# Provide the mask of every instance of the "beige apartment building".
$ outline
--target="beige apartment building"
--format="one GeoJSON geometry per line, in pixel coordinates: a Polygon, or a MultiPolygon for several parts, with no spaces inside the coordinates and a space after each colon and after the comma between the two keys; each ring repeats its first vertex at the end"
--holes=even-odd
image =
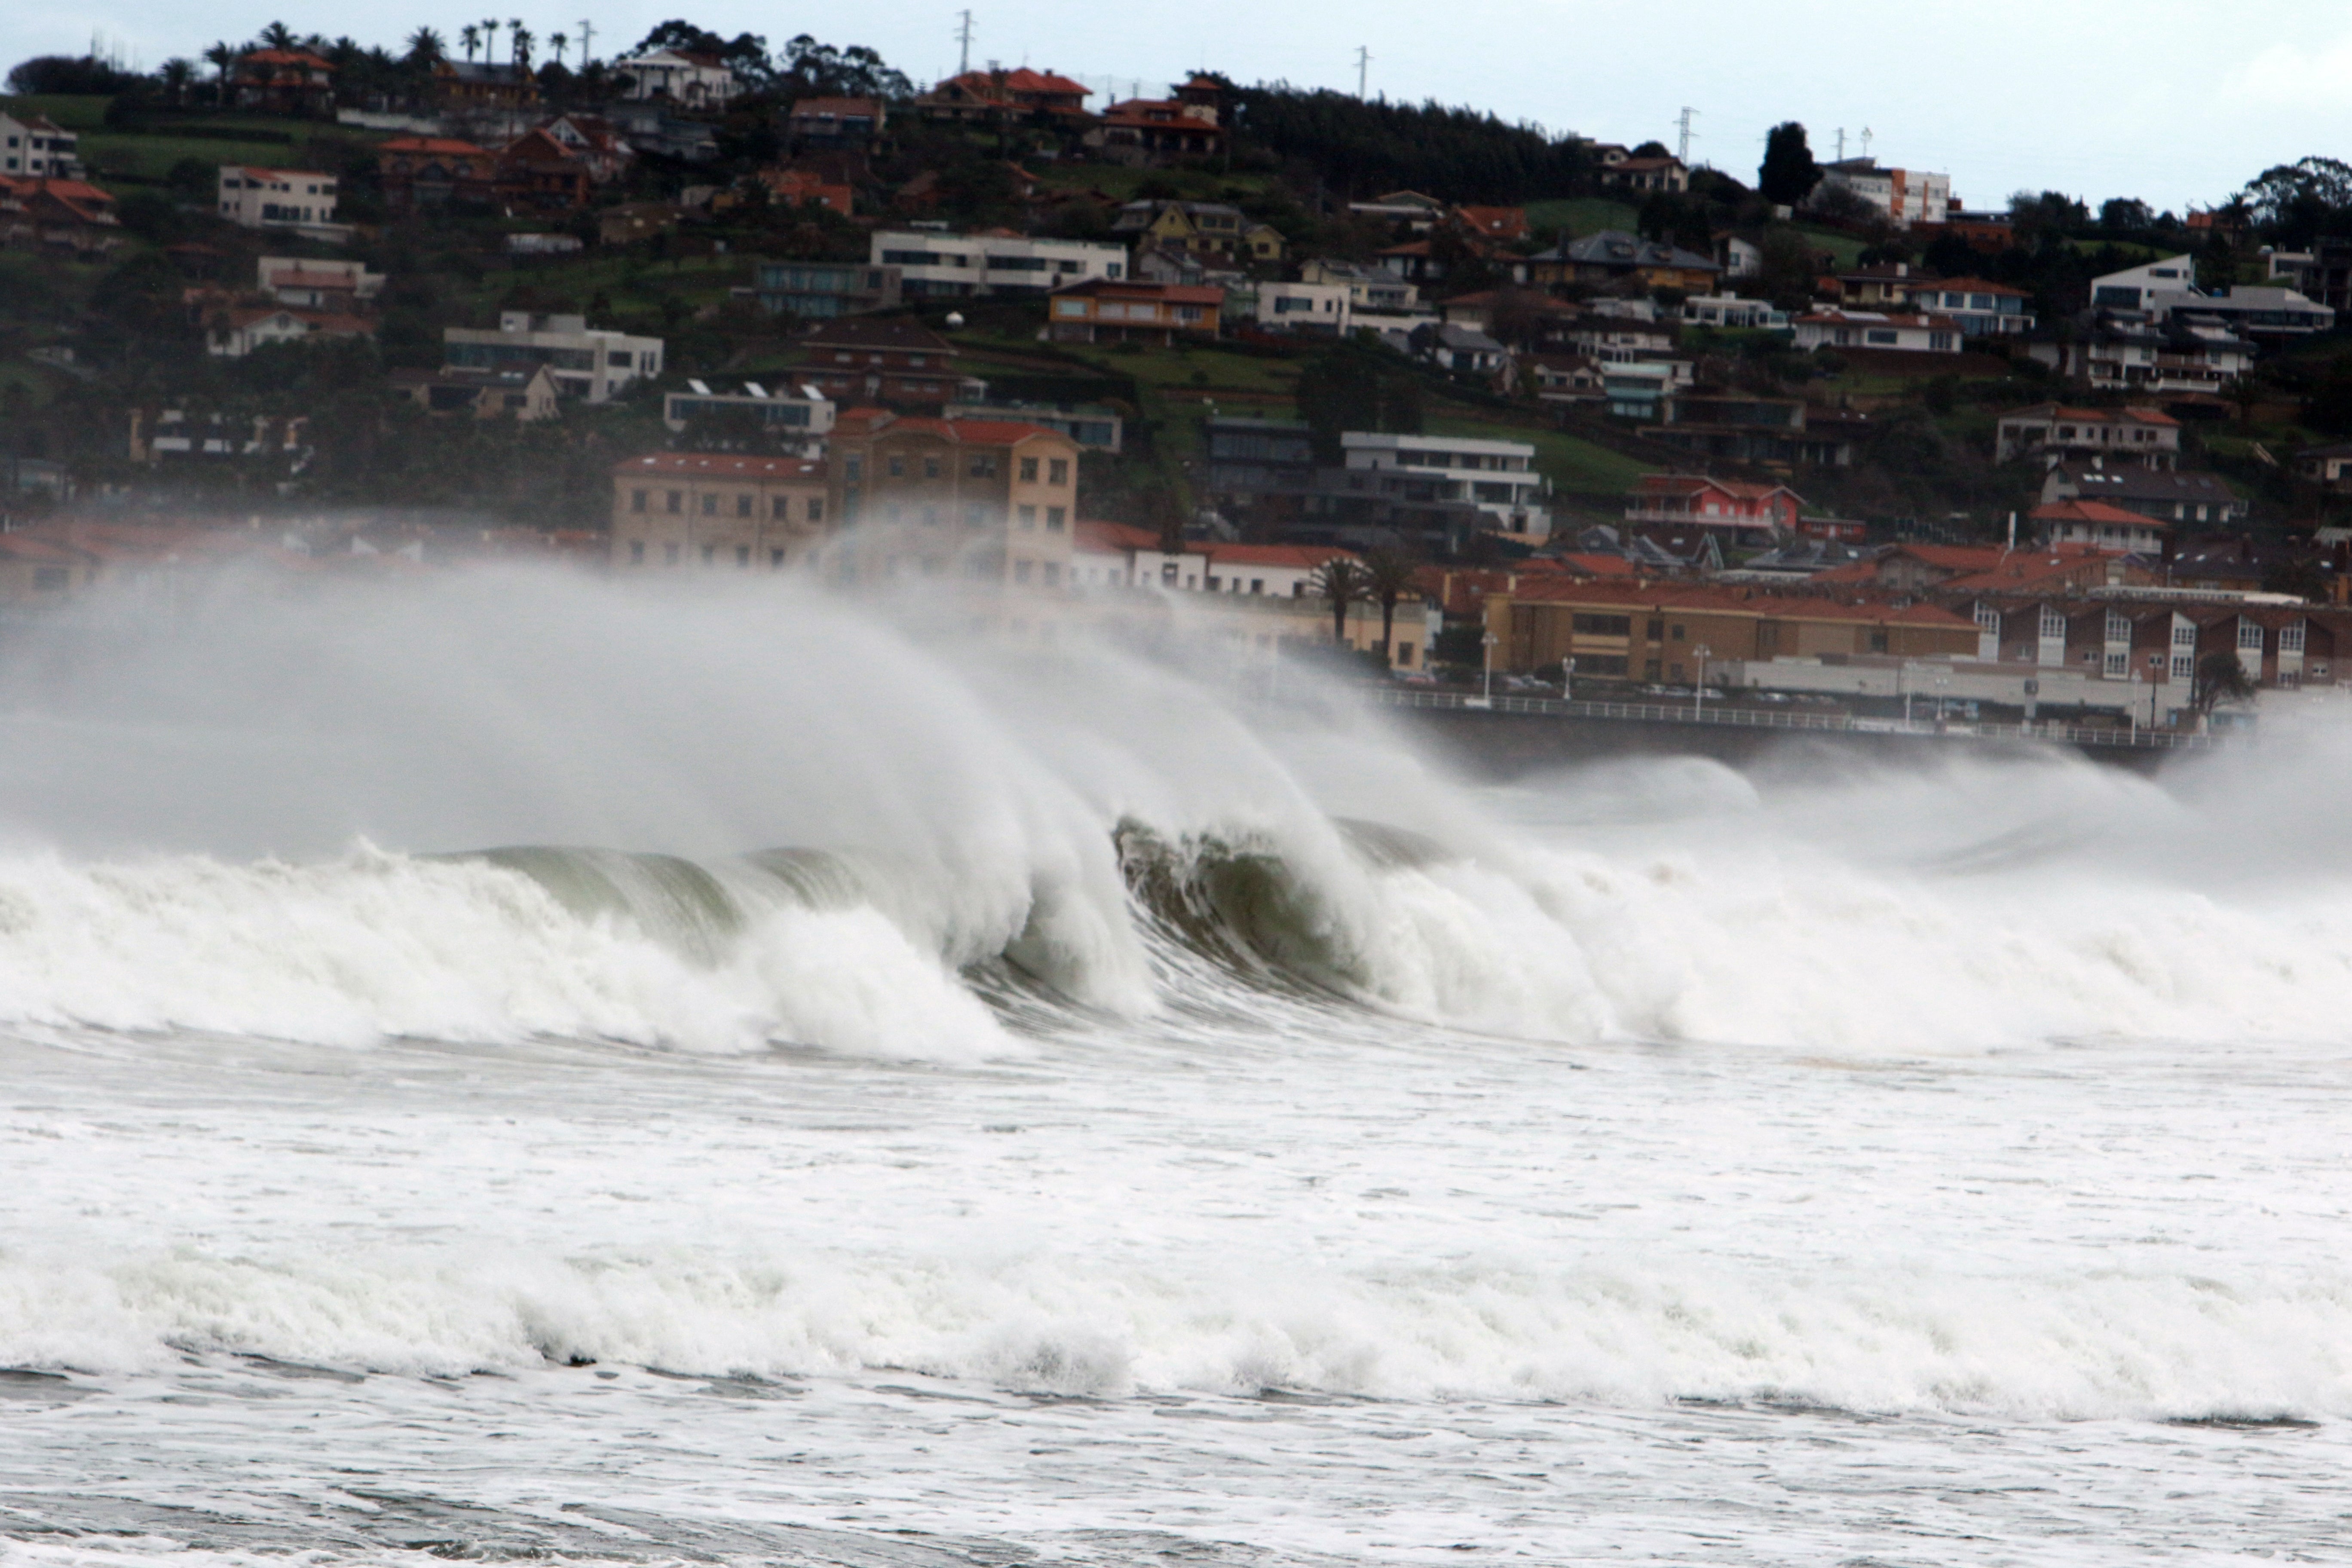
{"type": "Polygon", "coordinates": [[[777,570],[795,565],[832,531],[836,515],[822,462],[803,459],[696,453],[659,453],[626,460],[614,468],[611,560],[618,570],[672,569],[777,570]]]}
{"type": "Polygon", "coordinates": [[[830,501],[844,527],[856,530],[843,572],[871,581],[900,577],[946,578],[1053,590],[1067,584],[1077,513],[1078,446],[1068,437],[1043,426],[1013,421],[902,416],[871,408],[843,413],[832,435],[827,468],[830,501]]]}

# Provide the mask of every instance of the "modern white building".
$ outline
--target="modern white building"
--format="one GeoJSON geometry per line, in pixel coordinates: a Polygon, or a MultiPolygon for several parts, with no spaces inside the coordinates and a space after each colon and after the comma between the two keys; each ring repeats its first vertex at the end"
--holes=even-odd
{"type": "Polygon", "coordinates": [[[1723,295],[1698,295],[1685,300],[1681,312],[1683,321],[1691,324],[1729,329],[1788,329],[1790,321],[1787,313],[1773,309],[1769,301],[1723,295]]]}
{"type": "Polygon", "coordinates": [[[2336,311],[2293,289],[2281,287],[2234,287],[2211,294],[2197,288],[2193,256],[2184,253],[2095,279],[2091,289],[2093,309],[2116,313],[2139,313],[2159,328],[2184,322],[2221,327],[2240,336],[2270,339],[2307,337],[2328,331],[2334,326],[2336,311]]]}
{"type": "Polygon", "coordinates": [[[1830,310],[1794,318],[1794,346],[1801,350],[1863,348],[1957,354],[1961,352],[1962,334],[1957,322],[1944,315],[1851,311],[1830,310]]]}
{"type": "Polygon", "coordinates": [[[315,171],[283,170],[256,166],[222,165],[218,172],[218,212],[222,217],[247,228],[287,228],[309,237],[337,241],[350,234],[350,226],[334,221],[339,184],[337,176],[315,171]]]}
{"type": "Polygon", "coordinates": [[[869,265],[899,268],[903,297],[960,298],[1045,293],[1084,282],[1126,279],[1129,255],[1124,247],[1105,243],[1002,235],[959,235],[932,229],[879,230],[871,238],[869,265]]]}
{"type": "Polygon", "coordinates": [[[1880,167],[1874,158],[1862,157],[1831,163],[1823,167],[1822,177],[1808,202],[1817,205],[1827,193],[1843,190],[1868,202],[1898,226],[1918,223],[1939,224],[1947,220],[1951,203],[1951,183],[1949,174],[1880,167]]]}
{"type": "Polygon", "coordinates": [[[78,136],[38,114],[17,116],[0,111],[0,176],[66,179],[80,178],[82,171],[77,153],[78,136]]]}
{"type": "Polygon", "coordinates": [[[546,364],[562,395],[604,404],[635,381],[661,374],[665,345],[663,340],[588,328],[584,316],[505,311],[497,329],[445,328],[445,364],[453,369],[501,371],[546,364]]]}
{"type": "Polygon", "coordinates": [[[688,390],[668,392],[664,398],[664,424],[674,432],[683,432],[692,419],[736,413],[751,416],[768,433],[799,440],[807,449],[800,455],[816,457],[835,422],[836,405],[814,388],[780,385],[772,389],[756,381],[745,381],[740,393],[716,392],[700,380],[689,380],[688,390]]]}
{"type": "Polygon", "coordinates": [[[2149,261],[2137,267],[2100,277],[2093,281],[2091,300],[2093,309],[2131,311],[2152,311],[2157,295],[2193,290],[2196,285],[2194,257],[2186,253],[2149,261]]]}
{"type": "Polygon", "coordinates": [[[1551,531],[1548,483],[1533,466],[1537,449],[1532,444],[1467,437],[1344,432],[1341,437],[1345,468],[1359,470],[1402,470],[1433,483],[1433,500],[1470,503],[1489,516],[1497,531],[1542,538],[1551,531]]]}

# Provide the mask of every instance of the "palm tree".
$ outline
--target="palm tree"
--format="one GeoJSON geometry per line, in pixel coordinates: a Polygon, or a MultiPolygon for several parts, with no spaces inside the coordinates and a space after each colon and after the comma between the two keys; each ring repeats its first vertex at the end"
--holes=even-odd
{"type": "Polygon", "coordinates": [[[223,40],[208,47],[204,54],[204,58],[216,68],[215,95],[220,105],[226,106],[227,100],[226,72],[238,58],[237,51],[223,40]]]}
{"type": "Polygon", "coordinates": [[[549,42],[558,66],[562,66],[569,39],[565,34],[560,31],[551,35],[549,42]]]}
{"type": "Polygon", "coordinates": [[[1379,647],[1383,658],[1391,658],[1393,621],[1398,604],[1412,591],[1419,563],[1404,551],[1383,546],[1368,551],[1363,561],[1366,595],[1380,605],[1382,614],[1381,634],[1379,647]]]}
{"type": "Polygon", "coordinates": [[[260,31],[259,41],[268,47],[281,50],[289,50],[296,47],[298,39],[289,27],[281,21],[274,21],[260,31]]]}
{"type": "Polygon", "coordinates": [[[467,64],[472,62],[475,51],[481,42],[480,33],[477,26],[467,25],[460,29],[460,39],[465,49],[467,64]]]}
{"type": "Polygon", "coordinates": [[[485,19],[481,24],[485,39],[484,62],[487,66],[494,62],[495,53],[496,35],[502,24],[494,19],[485,19]]]}
{"type": "Polygon", "coordinates": [[[509,22],[510,58],[519,71],[528,71],[530,62],[534,37],[519,19],[509,22]]]}
{"type": "Polygon", "coordinates": [[[166,60],[156,74],[175,105],[186,103],[189,89],[196,75],[195,65],[184,58],[176,58],[166,60]]]}
{"type": "Polygon", "coordinates": [[[444,58],[446,55],[446,44],[441,35],[429,26],[420,26],[407,38],[407,58],[413,65],[428,66],[444,58]]]}
{"type": "Polygon", "coordinates": [[[1337,553],[1319,566],[1310,582],[1310,594],[1328,602],[1332,609],[1335,643],[1346,646],[1346,619],[1349,605],[1365,598],[1369,584],[1366,567],[1353,556],[1337,553]]]}

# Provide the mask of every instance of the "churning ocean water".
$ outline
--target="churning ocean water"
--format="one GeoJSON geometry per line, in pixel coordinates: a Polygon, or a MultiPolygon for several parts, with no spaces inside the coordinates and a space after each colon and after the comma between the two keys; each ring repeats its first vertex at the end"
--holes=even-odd
{"type": "Polygon", "coordinates": [[[1204,654],[974,648],[920,603],[885,617],[785,587],[671,596],[504,574],[386,590],[223,582],[160,624],[133,605],[20,633],[0,664],[0,1560],[28,1564],[377,1563],[435,1557],[863,1564],[1458,1563],[2093,1563],[2352,1556],[2352,1269],[2344,1258],[2352,1017],[2352,833],[2332,799],[2352,730],[2316,720],[2154,780],[2053,754],[1883,769],[1795,751],[1741,774],[1699,760],[1626,760],[1475,786],[1344,705],[1260,707],[1222,696],[1204,654]]]}

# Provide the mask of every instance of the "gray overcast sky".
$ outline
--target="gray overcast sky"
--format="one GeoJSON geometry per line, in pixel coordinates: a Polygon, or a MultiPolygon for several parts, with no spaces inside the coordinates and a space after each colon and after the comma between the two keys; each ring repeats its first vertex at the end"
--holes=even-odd
{"type": "MultiPolygon", "coordinates": [[[[1784,118],[1804,121],[1822,156],[1843,125],[1853,152],[1865,125],[1882,162],[1947,173],[1969,205],[1998,205],[2018,188],[2058,188],[2092,201],[2133,195],[2170,208],[2222,200],[2264,167],[2311,153],[2341,153],[2352,78],[2352,9],[2315,0],[2278,0],[2252,10],[2200,0],[1979,0],[1972,5],[1862,9],[1824,0],[1785,0],[1768,5],[1696,0],[1664,9],[1633,0],[1475,0],[1344,6],[1310,0],[1192,0],[1182,5],[1105,4],[1102,0],[975,0],[975,63],[992,58],[1158,90],[1172,74],[1205,62],[1241,79],[1353,88],[1356,46],[1371,49],[1370,89],[1398,99],[1437,98],[1613,141],[1672,140],[1680,107],[1698,110],[1694,155],[1752,183],[1765,130],[1784,118]]],[[[295,28],[391,44],[421,22],[450,35],[474,16],[426,0],[398,6],[319,4],[317,0],[100,0],[86,9],[45,0],[0,4],[0,59],[86,48],[94,30],[144,68],[282,18],[295,28]]],[[[803,30],[835,44],[866,43],[919,80],[954,68],[957,5],[923,0],[807,9],[727,0],[527,0],[516,14],[541,37],[593,20],[600,56],[677,13],[716,31],[759,31],[774,46],[803,30]]]]}

